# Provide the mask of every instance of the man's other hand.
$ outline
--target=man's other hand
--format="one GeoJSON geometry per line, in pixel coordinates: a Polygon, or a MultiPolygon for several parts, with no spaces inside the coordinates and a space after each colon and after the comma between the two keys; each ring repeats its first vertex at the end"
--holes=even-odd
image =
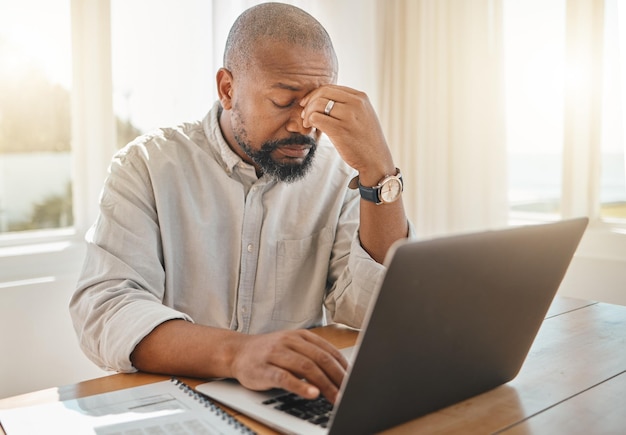
{"type": "Polygon", "coordinates": [[[338,392],[347,369],[348,363],[344,356],[329,342],[307,330],[292,330],[290,331],[281,331],[260,335],[241,336],[231,363],[232,377],[237,379],[245,387],[255,390],[265,390],[273,388],[281,388],[307,399],[315,399],[320,393],[332,403],[336,400],[338,392]]]}

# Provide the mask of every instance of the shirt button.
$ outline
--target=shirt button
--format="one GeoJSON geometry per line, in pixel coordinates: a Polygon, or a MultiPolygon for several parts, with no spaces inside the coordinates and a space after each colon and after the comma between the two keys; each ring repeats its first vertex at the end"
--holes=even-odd
{"type": "Polygon", "coordinates": [[[245,306],[242,306],[241,308],[241,312],[244,313],[246,313],[247,310],[245,306]]]}
{"type": "Polygon", "coordinates": [[[253,252],[253,244],[248,244],[247,246],[247,250],[249,253],[253,252]]]}

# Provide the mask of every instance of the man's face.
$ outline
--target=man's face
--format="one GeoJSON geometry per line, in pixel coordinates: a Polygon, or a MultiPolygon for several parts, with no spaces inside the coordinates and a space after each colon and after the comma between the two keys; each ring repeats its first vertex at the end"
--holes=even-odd
{"type": "Polygon", "coordinates": [[[239,74],[233,73],[233,88],[230,122],[233,138],[236,144],[230,144],[243,159],[255,165],[259,171],[281,181],[291,182],[302,178],[310,167],[321,132],[302,125],[300,100],[311,91],[322,85],[334,82],[336,74],[332,59],[323,52],[296,48],[290,45],[275,44],[260,47],[249,70],[239,74]]]}

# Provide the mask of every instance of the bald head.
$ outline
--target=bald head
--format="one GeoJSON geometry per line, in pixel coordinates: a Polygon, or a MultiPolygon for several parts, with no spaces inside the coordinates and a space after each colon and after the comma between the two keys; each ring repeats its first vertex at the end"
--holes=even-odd
{"type": "Polygon", "coordinates": [[[230,31],[227,39],[224,55],[224,67],[233,72],[243,70],[249,65],[259,44],[270,41],[289,44],[296,47],[317,50],[326,52],[332,62],[336,67],[337,61],[335,53],[330,37],[324,28],[313,16],[294,6],[280,3],[263,3],[246,10],[237,18],[230,31]]]}

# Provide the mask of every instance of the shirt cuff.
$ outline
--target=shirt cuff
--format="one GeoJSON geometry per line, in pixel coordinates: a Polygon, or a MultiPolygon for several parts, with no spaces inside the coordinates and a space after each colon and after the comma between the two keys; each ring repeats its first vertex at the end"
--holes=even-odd
{"type": "Polygon", "coordinates": [[[106,328],[108,333],[102,338],[102,346],[109,351],[102,352],[102,355],[111,355],[111,359],[105,362],[113,370],[125,373],[137,372],[137,370],[131,363],[130,356],[139,342],[154,330],[159,325],[170,320],[180,319],[193,322],[189,316],[164,305],[158,304],[151,301],[143,301],[139,300],[127,305],[119,310],[111,320],[111,325],[106,328]]]}

